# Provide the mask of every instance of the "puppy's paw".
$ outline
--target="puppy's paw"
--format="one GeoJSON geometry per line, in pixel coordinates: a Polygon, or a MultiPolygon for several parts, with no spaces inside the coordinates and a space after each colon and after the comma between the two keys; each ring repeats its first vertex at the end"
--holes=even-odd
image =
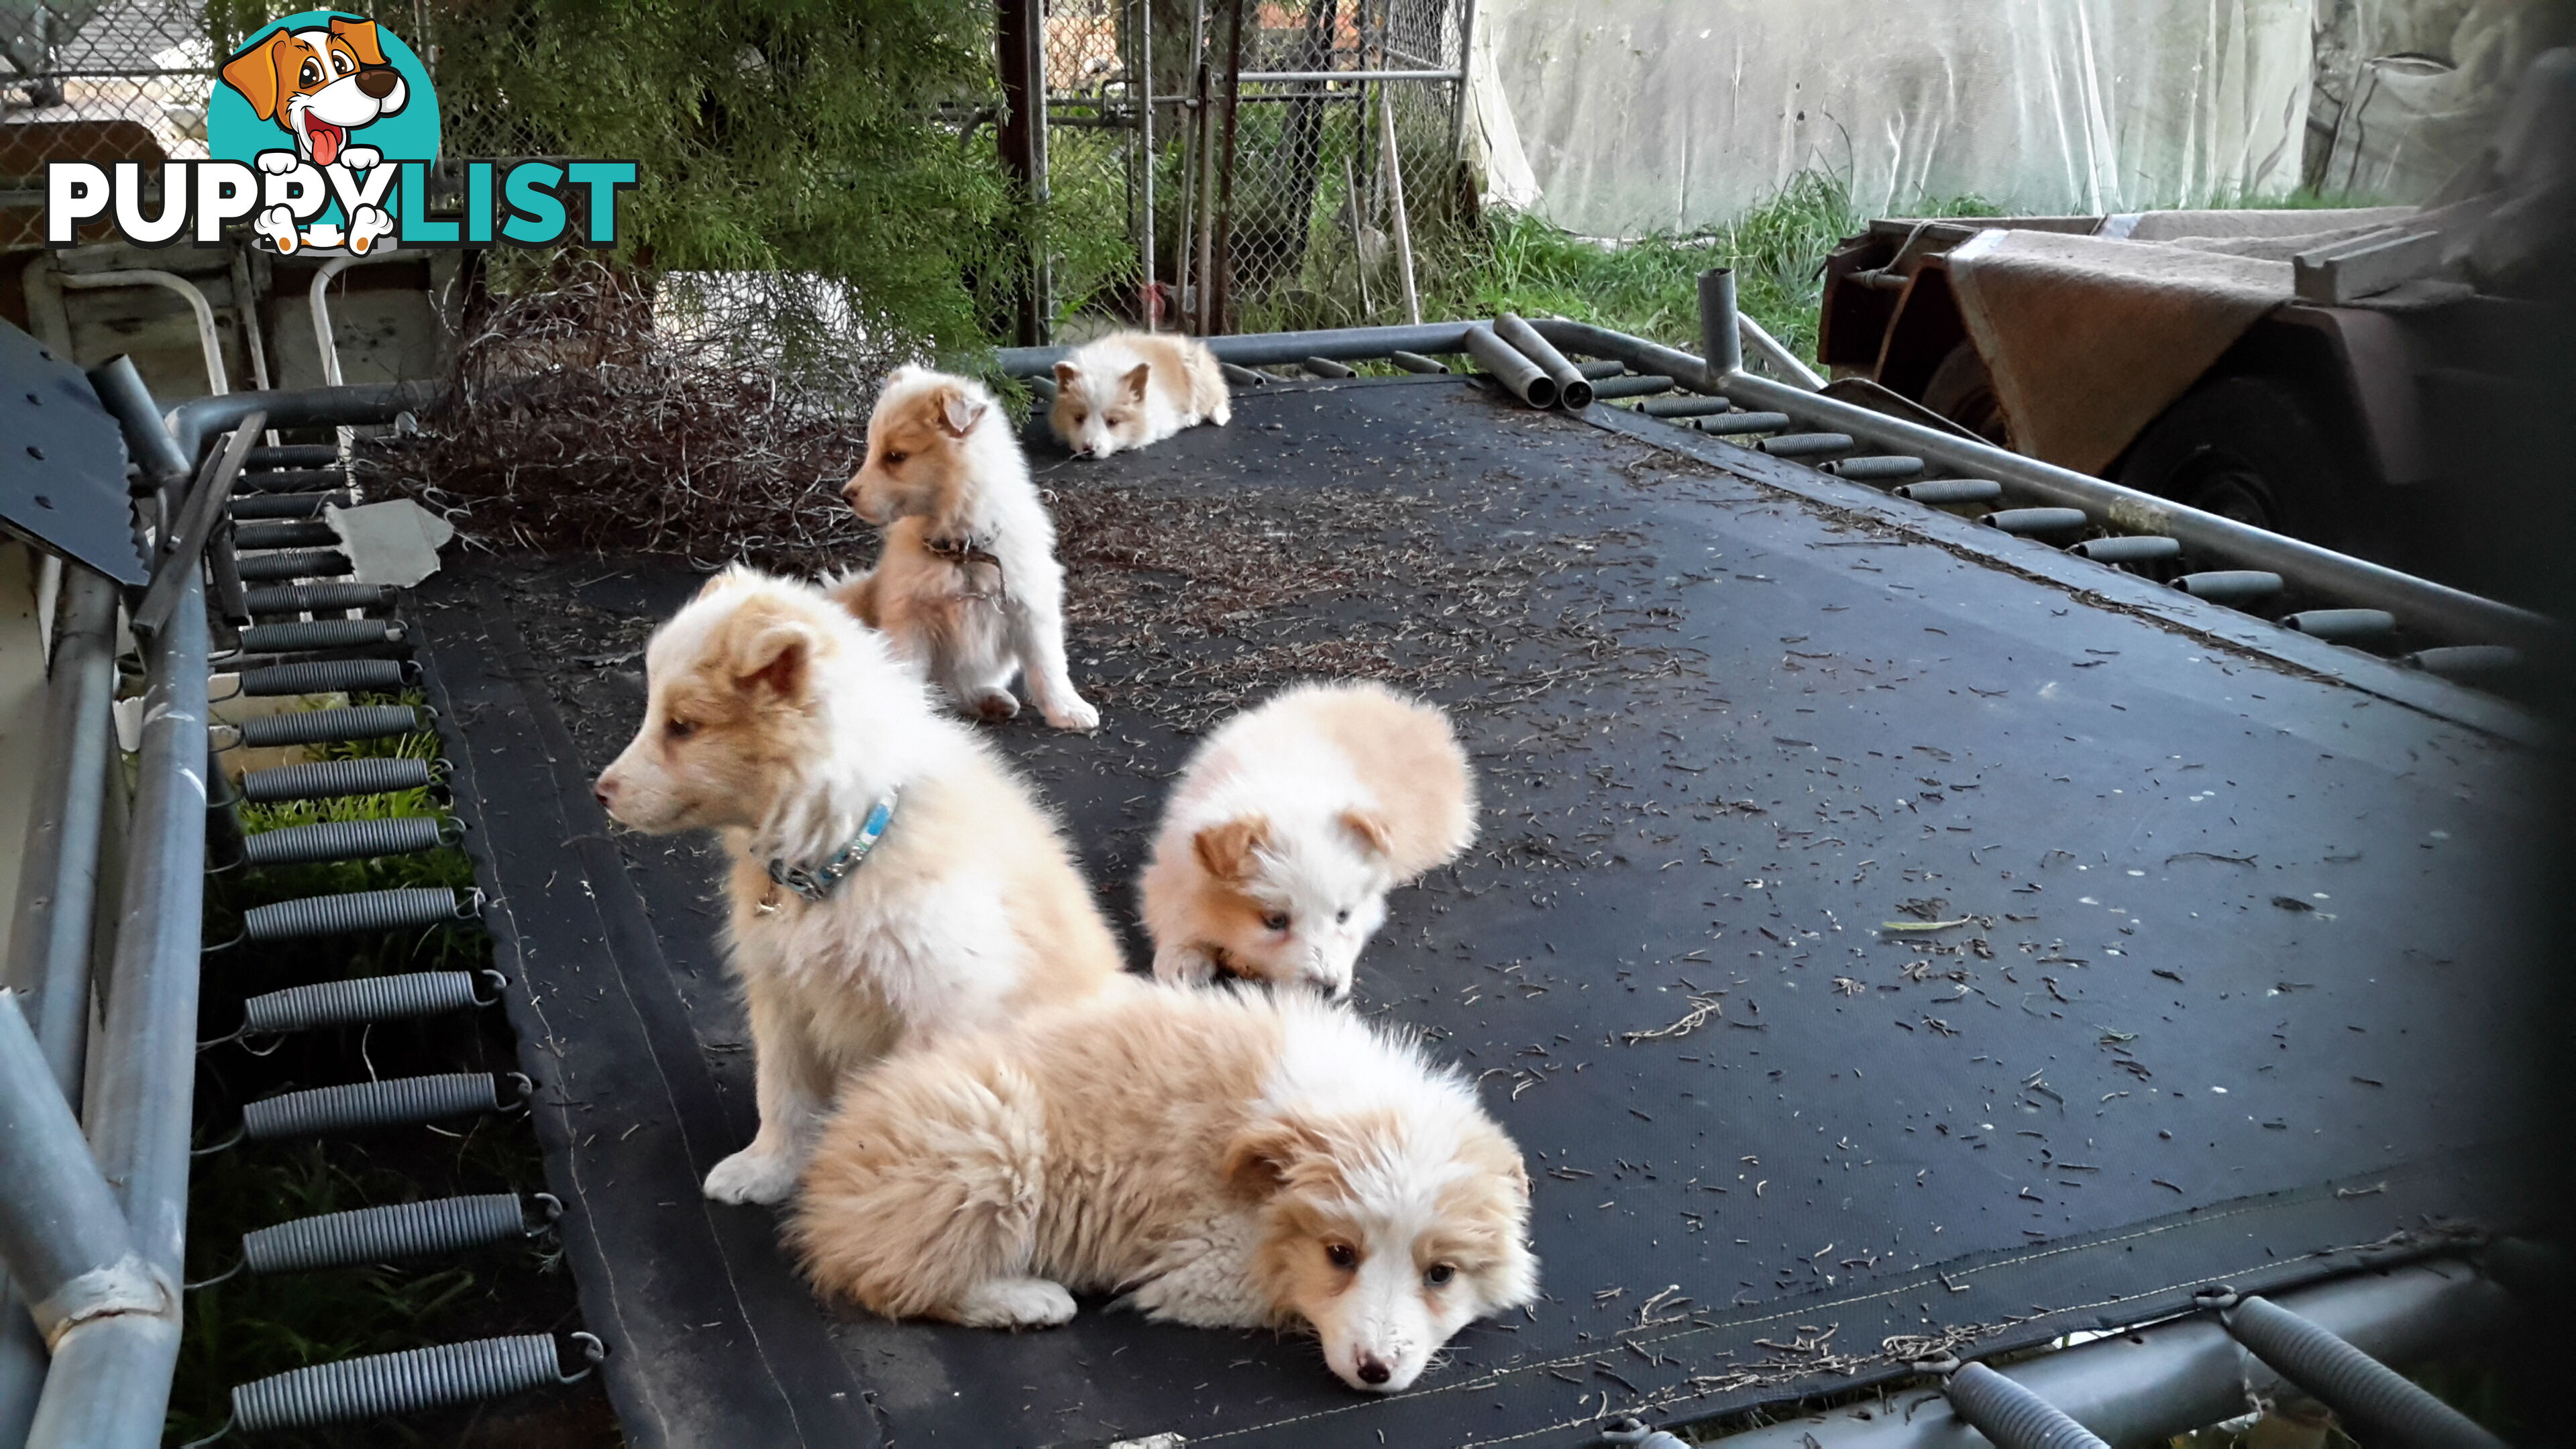
{"type": "Polygon", "coordinates": [[[708,1174],[703,1187],[704,1195],[714,1201],[742,1204],[776,1204],[792,1194],[798,1177],[798,1166],[788,1155],[755,1151],[747,1148],[724,1159],[708,1174]]]}
{"type": "Polygon", "coordinates": [[[372,146],[351,145],[343,148],[338,158],[341,164],[355,171],[369,170],[381,164],[382,158],[380,151],[372,146]]]}
{"type": "Polygon", "coordinates": [[[281,255],[292,254],[302,242],[292,212],[287,206],[280,205],[266,209],[254,219],[253,230],[259,235],[269,239],[281,255]]]}
{"type": "Polygon", "coordinates": [[[1038,1277],[990,1280],[966,1292],[958,1307],[957,1320],[969,1326],[993,1328],[1040,1328],[1057,1326],[1072,1320],[1077,1310],[1073,1297],[1062,1285],[1038,1277]]]}
{"type": "Polygon", "coordinates": [[[1207,421],[1219,427],[1229,426],[1231,419],[1231,410],[1229,405],[1221,403],[1208,414],[1207,421]]]}
{"type": "Polygon", "coordinates": [[[1020,707],[1016,697],[1006,690],[989,690],[976,695],[970,703],[968,712],[987,723],[1000,723],[1015,718],[1020,707]]]}
{"type": "Polygon", "coordinates": [[[380,208],[360,205],[353,213],[349,244],[353,253],[363,255],[370,251],[378,240],[392,234],[396,225],[392,216],[380,208]]]}
{"type": "Polygon", "coordinates": [[[1153,967],[1156,979],[1168,983],[1186,985],[1203,985],[1213,980],[1217,973],[1213,957],[1200,947],[1193,945],[1161,947],[1155,954],[1153,967]]]}
{"type": "Polygon", "coordinates": [[[1097,709],[1078,695],[1068,692],[1062,704],[1046,713],[1047,723],[1056,729],[1089,734],[1100,728],[1101,718],[1097,709]]]}
{"type": "Polygon", "coordinates": [[[258,153],[256,157],[257,167],[262,173],[281,176],[293,173],[304,163],[294,150],[270,150],[258,153]]]}

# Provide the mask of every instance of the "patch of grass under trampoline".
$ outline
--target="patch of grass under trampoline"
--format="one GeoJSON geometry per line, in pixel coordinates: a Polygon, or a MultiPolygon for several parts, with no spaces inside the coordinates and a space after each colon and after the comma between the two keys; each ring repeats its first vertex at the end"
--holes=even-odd
{"type": "MultiPolygon", "coordinates": [[[[493,1335],[577,1328],[577,1305],[550,1236],[404,1263],[225,1279],[191,1292],[167,1430],[175,1442],[212,1434],[228,1417],[233,1386],[294,1368],[493,1335]]],[[[469,1193],[540,1191],[543,1172],[533,1135],[518,1116],[486,1116],[466,1122],[329,1139],[241,1143],[196,1159],[191,1177],[188,1279],[214,1280],[239,1263],[243,1232],[317,1214],[469,1193]]],[[[509,1030],[497,1010],[295,1034],[270,1043],[213,1045],[200,1056],[196,1136],[207,1147],[235,1134],[243,1103],[289,1089],[419,1073],[516,1068],[509,1030]]],[[[221,1038],[238,1027],[244,997],[292,985],[405,971],[486,969],[493,960],[491,937],[468,922],[416,930],[235,945],[207,955],[199,1036],[221,1038]]],[[[264,1446],[617,1442],[595,1388],[583,1396],[538,1394],[407,1418],[259,1437],[264,1446]]],[[[249,907],[312,895],[405,887],[470,888],[472,864],[459,850],[221,873],[209,877],[206,939],[230,940],[249,907]]],[[[240,807],[246,832],[328,821],[446,815],[430,790],[240,807]]],[[[434,757],[437,738],[422,734],[315,748],[316,757],[434,757]]],[[[372,702],[420,704],[418,695],[376,697],[372,702]]]]}

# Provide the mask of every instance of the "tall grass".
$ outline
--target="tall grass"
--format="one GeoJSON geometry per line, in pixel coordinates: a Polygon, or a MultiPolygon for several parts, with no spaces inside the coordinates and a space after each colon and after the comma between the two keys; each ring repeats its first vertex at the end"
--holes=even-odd
{"type": "MultiPolygon", "coordinates": [[[[1475,222],[1416,232],[1417,269],[1425,319],[1487,317],[1506,309],[1530,316],[1560,315],[1697,350],[1696,275],[1713,266],[1737,271],[1739,306],[1801,357],[1814,357],[1823,260],[1841,239],[1864,229],[1871,215],[1855,205],[1844,176],[1810,169],[1792,176],[1775,194],[1728,224],[1686,233],[1659,233],[1622,243],[1576,237],[1530,215],[1494,212],[1475,222]]],[[[1402,320],[1391,270],[1370,277],[1370,307],[1360,307],[1354,278],[1345,268],[1341,286],[1287,295],[1258,317],[1246,317],[1245,328],[1355,325],[1402,320]]],[[[1911,216],[1995,215],[1995,207],[1972,196],[1928,199],[1903,211],[1911,216]]]]}

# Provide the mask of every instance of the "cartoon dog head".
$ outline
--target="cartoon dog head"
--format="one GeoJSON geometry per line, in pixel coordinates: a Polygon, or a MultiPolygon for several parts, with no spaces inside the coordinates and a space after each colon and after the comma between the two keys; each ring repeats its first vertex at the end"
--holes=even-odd
{"type": "Polygon", "coordinates": [[[375,22],[335,17],[325,27],[277,31],[224,63],[221,78],[244,97],[262,120],[274,121],[294,138],[297,156],[317,166],[331,166],[350,145],[351,133],[405,107],[409,88],[384,55],[375,22]]]}

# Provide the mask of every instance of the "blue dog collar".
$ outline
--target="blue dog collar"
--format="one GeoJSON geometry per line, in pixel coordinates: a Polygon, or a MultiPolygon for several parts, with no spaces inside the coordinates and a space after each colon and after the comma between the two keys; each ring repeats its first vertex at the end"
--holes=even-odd
{"type": "Polygon", "coordinates": [[[887,830],[896,805],[896,794],[890,790],[876,801],[856,835],[821,865],[810,869],[773,857],[766,866],[770,879],[808,901],[818,903],[828,898],[839,884],[862,864],[887,830]]]}

